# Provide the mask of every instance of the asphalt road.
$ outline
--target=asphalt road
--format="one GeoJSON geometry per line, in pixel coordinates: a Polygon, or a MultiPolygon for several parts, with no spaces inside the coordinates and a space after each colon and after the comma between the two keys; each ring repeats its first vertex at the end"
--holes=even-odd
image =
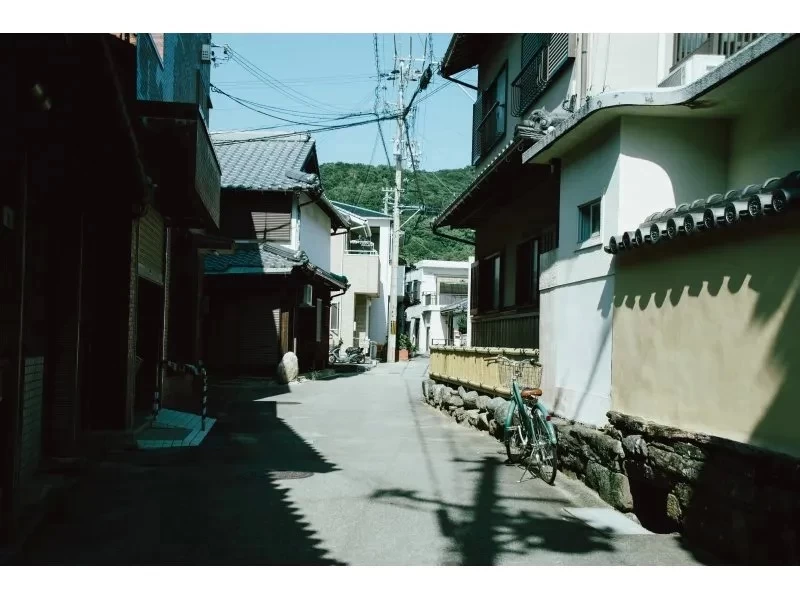
{"type": "Polygon", "coordinates": [[[559,475],[554,488],[530,476],[519,484],[521,470],[505,464],[504,448],[488,435],[460,425],[422,402],[420,385],[428,361],[419,358],[405,363],[381,365],[368,373],[278,387],[255,380],[230,381],[211,388],[212,415],[220,419],[199,448],[125,452],[91,465],[64,502],[33,536],[16,559],[17,564],[216,564],[481,565],[695,564],[698,560],[675,536],[653,535],[608,507],[580,483],[559,475]]]}

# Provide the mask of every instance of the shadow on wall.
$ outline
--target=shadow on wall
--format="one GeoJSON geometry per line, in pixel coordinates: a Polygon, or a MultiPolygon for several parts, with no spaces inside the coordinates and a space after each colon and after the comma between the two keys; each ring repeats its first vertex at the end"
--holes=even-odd
{"type": "MultiPolygon", "coordinates": [[[[799,563],[800,523],[796,518],[796,486],[796,463],[776,453],[800,454],[797,424],[800,419],[800,295],[800,265],[798,261],[800,213],[777,217],[645,248],[622,257],[617,263],[615,310],[615,403],[620,402],[620,411],[683,429],[734,437],[775,453],[742,447],[732,451],[712,445],[682,455],[671,509],[689,543],[740,563],[799,563]],[[616,353],[621,344],[626,355],[616,353]]],[[[631,479],[632,492],[650,493],[649,500],[662,502],[657,511],[669,511],[670,490],[651,478],[644,484],[631,479]]]]}
{"type": "MultiPolygon", "coordinates": [[[[113,460],[97,463],[25,547],[17,559],[17,564],[134,565],[159,564],[185,565],[344,565],[329,555],[278,481],[286,477],[301,478],[338,470],[276,414],[281,402],[253,402],[245,393],[233,399],[205,442],[195,450],[142,451],[117,455],[113,460]]],[[[291,409],[289,402],[282,402],[286,409],[291,409]]]]}
{"type": "Polygon", "coordinates": [[[593,552],[610,552],[614,550],[609,533],[586,526],[581,522],[551,517],[521,505],[516,509],[502,504],[517,501],[535,501],[541,503],[547,499],[530,499],[500,496],[497,490],[498,468],[504,467],[499,459],[492,457],[474,461],[454,460],[474,465],[464,473],[478,476],[471,505],[467,506],[446,501],[440,498],[426,498],[414,490],[394,489],[381,489],[374,492],[372,498],[400,507],[435,512],[440,534],[450,542],[448,564],[476,566],[497,564],[503,554],[524,556],[535,550],[543,550],[568,554],[587,554],[593,552]]]}
{"type": "MultiPolygon", "coordinates": [[[[583,421],[587,403],[592,397],[590,392],[600,372],[601,368],[610,366],[610,359],[605,361],[606,353],[601,350],[596,350],[594,355],[591,367],[588,372],[584,371],[572,373],[571,368],[582,368],[584,362],[567,362],[562,380],[570,381],[576,376],[586,376],[580,384],[582,388],[576,405],[572,408],[568,405],[562,388],[557,389],[553,405],[553,412],[571,420],[583,421]]],[[[612,325],[612,307],[614,303],[614,290],[613,265],[609,264],[608,272],[606,276],[596,310],[603,324],[599,336],[593,343],[595,347],[600,348],[606,347],[611,341],[612,325]]],[[[587,338],[587,343],[593,342],[587,338]]]]}

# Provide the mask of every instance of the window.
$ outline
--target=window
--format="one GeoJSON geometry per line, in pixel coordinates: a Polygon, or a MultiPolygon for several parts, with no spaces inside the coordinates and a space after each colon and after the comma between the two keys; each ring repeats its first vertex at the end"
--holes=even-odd
{"type": "Polygon", "coordinates": [[[330,329],[338,333],[339,327],[339,303],[333,303],[330,308],[330,329]]]}
{"type": "Polygon", "coordinates": [[[519,117],[528,111],[541,96],[549,84],[571,56],[570,33],[527,33],[522,35],[521,44],[521,67],[519,75],[512,83],[512,114],[519,117]]]}
{"type": "Polygon", "coordinates": [[[579,233],[578,242],[581,243],[589,239],[600,236],[601,210],[601,200],[598,199],[579,207],[579,233]]]}
{"type": "Polygon", "coordinates": [[[480,287],[479,294],[480,311],[489,311],[501,309],[503,302],[503,263],[501,254],[496,254],[487,258],[481,259],[479,270],[479,281],[480,287]]]}
{"type": "Polygon", "coordinates": [[[518,245],[516,255],[516,289],[515,298],[517,306],[534,305],[539,305],[539,295],[540,255],[542,246],[539,238],[535,238],[518,245]]]}
{"type": "Polygon", "coordinates": [[[322,300],[318,298],[316,301],[316,341],[321,343],[322,337],[322,311],[323,313],[322,304],[322,300]]]}
{"type": "Polygon", "coordinates": [[[479,275],[480,269],[480,262],[476,261],[471,264],[470,271],[470,314],[476,314],[481,306],[480,299],[480,279],[479,275]]]}
{"type": "Polygon", "coordinates": [[[291,242],[291,212],[273,211],[268,212],[256,211],[251,211],[252,228],[258,241],[285,243],[291,242]]]}
{"type": "Polygon", "coordinates": [[[450,305],[467,298],[468,288],[468,284],[467,279],[461,278],[453,278],[437,277],[437,282],[439,299],[438,302],[441,305],[450,305]]]}
{"type": "Polygon", "coordinates": [[[502,262],[501,255],[496,255],[492,260],[492,299],[491,308],[497,310],[502,306],[502,262]]]}
{"type": "Polygon", "coordinates": [[[478,163],[506,134],[506,114],[507,68],[505,64],[492,83],[483,91],[478,93],[478,97],[473,107],[473,165],[478,163]]]}

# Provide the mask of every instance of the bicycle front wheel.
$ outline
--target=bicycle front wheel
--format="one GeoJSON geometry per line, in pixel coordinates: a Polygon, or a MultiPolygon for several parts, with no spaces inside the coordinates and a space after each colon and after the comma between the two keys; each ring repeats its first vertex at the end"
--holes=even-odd
{"type": "Polygon", "coordinates": [[[511,421],[513,426],[505,431],[505,446],[509,462],[514,463],[521,463],[530,451],[530,444],[531,440],[526,432],[526,428],[517,410],[516,404],[512,401],[511,407],[514,411],[511,421]]]}
{"type": "Polygon", "coordinates": [[[558,466],[558,457],[557,430],[554,428],[556,443],[552,442],[547,430],[547,423],[542,413],[538,408],[534,408],[532,413],[533,421],[533,451],[536,456],[539,474],[542,480],[553,486],[556,477],[558,466]]]}

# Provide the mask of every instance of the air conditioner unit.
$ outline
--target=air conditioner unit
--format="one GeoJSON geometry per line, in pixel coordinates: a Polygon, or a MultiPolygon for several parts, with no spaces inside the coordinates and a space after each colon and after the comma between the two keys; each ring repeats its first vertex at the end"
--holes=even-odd
{"type": "Polygon", "coordinates": [[[725,56],[721,55],[705,55],[699,54],[690,57],[669,74],[659,85],[659,87],[676,87],[690,84],[704,76],[715,69],[726,60],[725,56]]]}
{"type": "Polygon", "coordinates": [[[303,286],[303,295],[301,303],[302,307],[313,307],[313,288],[311,284],[307,284],[303,286]]]}
{"type": "Polygon", "coordinates": [[[211,44],[202,44],[201,49],[201,62],[210,62],[212,58],[211,44]]]}

